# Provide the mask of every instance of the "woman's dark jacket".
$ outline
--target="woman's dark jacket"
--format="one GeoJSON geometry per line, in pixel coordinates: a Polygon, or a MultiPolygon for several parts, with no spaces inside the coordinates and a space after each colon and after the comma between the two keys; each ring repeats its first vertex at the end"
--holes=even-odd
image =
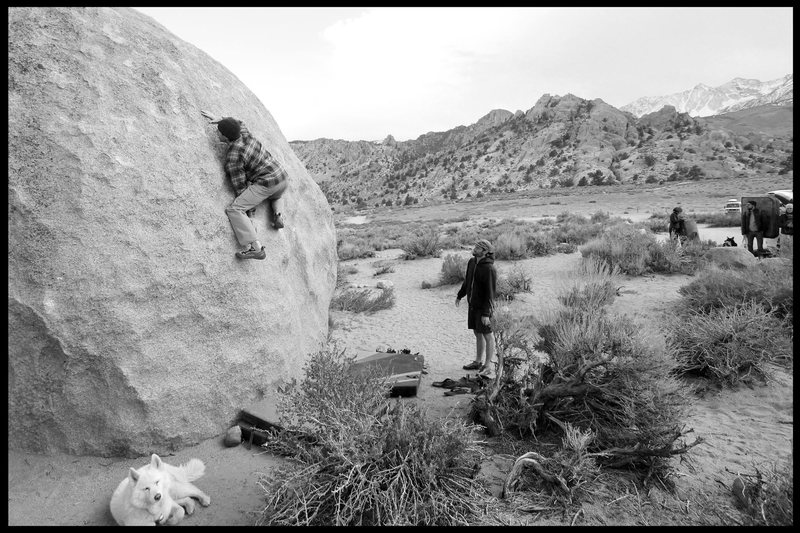
{"type": "Polygon", "coordinates": [[[466,296],[469,303],[469,308],[477,310],[481,316],[491,317],[493,309],[496,287],[496,271],[494,265],[494,258],[490,255],[486,255],[478,263],[475,257],[470,258],[467,267],[465,279],[457,295],[458,300],[466,296]]]}

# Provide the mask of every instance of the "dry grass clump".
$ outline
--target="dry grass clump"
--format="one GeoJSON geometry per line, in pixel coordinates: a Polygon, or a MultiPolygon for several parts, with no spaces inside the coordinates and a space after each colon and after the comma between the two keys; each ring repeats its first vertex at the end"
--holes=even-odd
{"type": "Polygon", "coordinates": [[[619,279],[617,269],[603,262],[596,257],[590,256],[582,260],[577,269],[579,276],[572,284],[562,289],[556,298],[564,307],[571,308],[598,309],[612,303],[617,295],[617,291],[619,287],[619,279]]]}
{"type": "Polygon", "coordinates": [[[266,495],[266,504],[258,520],[258,525],[365,526],[401,525],[469,525],[486,497],[476,478],[480,456],[471,428],[457,420],[431,422],[415,403],[392,400],[387,397],[388,390],[379,377],[351,373],[352,360],[335,350],[325,349],[307,361],[303,381],[293,381],[284,391],[279,403],[282,429],[263,445],[270,451],[291,457],[292,461],[261,477],[260,483],[266,495]]]}
{"type": "Polygon", "coordinates": [[[743,492],[743,505],[747,518],[744,525],[753,526],[793,526],[793,477],[792,460],[781,469],[775,464],[764,473],[757,469],[754,474],[739,474],[742,479],[743,492]]]}
{"type": "Polygon", "coordinates": [[[393,288],[389,287],[377,292],[370,289],[359,289],[349,288],[341,291],[335,294],[330,303],[330,308],[338,310],[371,314],[380,310],[388,309],[394,306],[396,299],[393,288]]]}

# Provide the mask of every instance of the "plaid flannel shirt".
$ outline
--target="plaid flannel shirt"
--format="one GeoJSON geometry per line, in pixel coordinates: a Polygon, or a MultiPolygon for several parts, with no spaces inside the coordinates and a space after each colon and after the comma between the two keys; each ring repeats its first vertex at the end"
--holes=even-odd
{"type": "Polygon", "coordinates": [[[287,179],[287,173],[277,160],[262,145],[257,139],[251,136],[248,129],[240,121],[241,129],[241,134],[239,138],[230,143],[225,162],[225,170],[237,196],[241,194],[250,183],[255,183],[268,187],[276,185],[287,179]]]}

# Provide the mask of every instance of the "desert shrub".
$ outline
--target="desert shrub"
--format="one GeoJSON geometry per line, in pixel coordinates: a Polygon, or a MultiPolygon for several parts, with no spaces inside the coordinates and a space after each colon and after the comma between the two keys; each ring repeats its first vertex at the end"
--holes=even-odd
{"type": "Polygon", "coordinates": [[[741,223],[741,214],[737,212],[714,212],[710,213],[693,213],[692,215],[697,223],[706,224],[710,227],[738,227],[741,223]]]}
{"type": "Polygon", "coordinates": [[[580,274],[579,278],[568,287],[561,290],[556,299],[565,307],[579,309],[599,309],[612,303],[616,297],[619,284],[619,280],[614,268],[595,258],[588,258],[582,260],[578,268],[580,274]]]}
{"type": "Polygon", "coordinates": [[[683,423],[691,398],[691,388],[673,374],[676,364],[667,352],[662,339],[626,316],[616,316],[607,311],[611,284],[605,283],[605,278],[614,279],[615,270],[601,261],[588,260],[577,273],[578,282],[585,284],[580,290],[562,292],[558,298],[570,306],[543,312],[543,316],[517,321],[500,312],[494,317],[496,336],[503,337],[505,345],[498,344],[498,356],[503,358],[503,371],[485,397],[472,404],[471,413],[474,420],[493,420],[504,432],[512,431],[522,438],[547,438],[547,434],[575,431],[587,436],[587,449],[601,467],[629,467],[647,479],[657,478],[667,483],[670,470],[669,456],[685,452],[700,441],[686,445],[679,441],[685,434],[683,423]],[[581,281],[586,273],[593,273],[593,280],[581,281]]]}
{"type": "Polygon", "coordinates": [[[769,376],[766,366],[768,362],[791,358],[792,352],[791,339],[781,333],[780,323],[772,311],[767,311],[756,302],[751,301],[741,305],[723,305],[706,312],[691,311],[671,318],[665,327],[667,345],[677,363],[675,371],[678,375],[689,374],[703,376],[718,384],[731,385],[754,377],[765,379],[769,376]]]}
{"type": "Polygon", "coordinates": [[[791,327],[793,320],[793,271],[791,262],[776,260],[767,260],[746,269],[724,269],[711,265],[699,272],[690,283],[679,288],[678,292],[682,296],[681,305],[684,309],[707,313],[716,308],[736,306],[751,301],[759,303],[765,311],[773,311],[776,317],[782,319],[787,326],[791,327]]]}
{"type": "Polygon", "coordinates": [[[553,238],[556,242],[563,243],[568,243],[578,245],[583,244],[596,237],[602,232],[604,222],[600,221],[596,222],[591,221],[585,217],[566,212],[558,215],[557,219],[558,225],[552,231],[553,238]]]}
{"type": "Polygon", "coordinates": [[[371,314],[380,310],[388,309],[394,306],[396,299],[393,288],[381,289],[379,293],[368,289],[347,289],[335,294],[330,303],[330,308],[338,310],[371,314]]]}
{"type": "Polygon", "coordinates": [[[402,240],[401,247],[407,257],[438,257],[441,253],[441,248],[439,242],[439,234],[434,225],[421,230],[417,230],[402,240]]]}
{"type": "Polygon", "coordinates": [[[631,275],[640,275],[647,272],[648,247],[656,241],[652,235],[643,234],[618,224],[614,230],[605,232],[595,239],[580,247],[582,258],[594,257],[604,262],[611,268],[617,269],[623,273],[631,275]]]}
{"type": "Polygon", "coordinates": [[[555,254],[558,244],[553,235],[552,232],[538,232],[528,236],[526,244],[526,247],[528,251],[528,257],[538,257],[551,255],[555,254]]]}
{"type": "Polygon", "coordinates": [[[374,248],[368,248],[356,243],[341,241],[337,249],[337,252],[339,260],[357,259],[367,257],[372,257],[376,254],[374,248]]]}
{"type": "Polygon", "coordinates": [[[495,294],[495,298],[508,301],[513,300],[516,294],[524,292],[530,292],[532,278],[520,265],[515,263],[508,272],[498,272],[498,275],[495,294]]]}
{"type": "Polygon", "coordinates": [[[669,224],[668,215],[666,215],[665,218],[656,218],[652,217],[645,220],[636,224],[634,224],[638,227],[643,227],[648,230],[654,233],[667,233],[669,224]]]}
{"type": "Polygon", "coordinates": [[[291,461],[260,477],[259,483],[266,494],[266,502],[256,525],[367,526],[400,525],[468,525],[481,507],[484,497],[473,466],[479,461],[480,453],[470,427],[459,420],[431,421],[416,403],[394,402],[387,397],[387,387],[379,377],[351,372],[352,360],[335,350],[328,349],[312,356],[306,364],[302,382],[293,381],[285,387],[279,401],[280,422],[284,430],[276,432],[264,445],[267,450],[291,457],[291,461]]]}
{"type": "Polygon", "coordinates": [[[513,260],[524,258],[527,254],[526,244],[524,239],[518,232],[503,232],[497,236],[494,242],[494,254],[496,258],[502,260],[506,259],[513,260]]]}
{"type": "Polygon", "coordinates": [[[590,221],[594,223],[599,222],[607,222],[610,218],[610,214],[606,212],[602,211],[597,211],[590,216],[590,221]]]}
{"type": "Polygon", "coordinates": [[[447,254],[444,258],[441,268],[439,279],[440,285],[447,285],[461,283],[464,281],[466,273],[466,269],[469,259],[459,254],[447,254]]]}
{"type": "Polygon", "coordinates": [[[374,276],[379,276],[384,274],[396,272],[393,266],[391,265],[385,265],[376,269],[373,275],[374,276]]]}
{"type": "Polygon", "coordinates": [[[355,274],[359,271],[355,266],[351,265],[345,265],[341,263],[337,264],[337,269],[336,288],[338,289],[348,284],[347,277],[349,275],[355,274]]]}
{"type": "Polygon", "coordinates": [[[539,398],[543,402],[542,410],[558,420],[595,434],[594,451],[600,454],[602,464],[613,467],[630,466],[646,471],[651,468],[663,479],[669,470],[669,460],[657,451],[672,448],[674,442],[682,436],[683,421],[690,403],[691,393],[689,387],[673,375],[675,362],[653,336],[627,317],[610,314],[606,308],[592,309],[567,308],[557,312],[552,320],[539,329],[541,340],[538,348],[550,355],[550,367],[543,370],[546,377],[539,398]],[[610,453],[611,449],[622,450],[651,450],[649,454],[610,453]]]}
{"type": "Polygon", "coordinates": [[[652,233],[640,231],[632,225],[620,223],[608,227],[600,236],[580,247],[580,251],[583,257],[595,257],[624,273],[630,275],[639,275],[652,272],[665,273],[681,272],[691,274],[703,265],[702,255],[713,243],[698,241],[690,241],[679,247],[677,241],[669,240],[660,243],[652,233]]]}

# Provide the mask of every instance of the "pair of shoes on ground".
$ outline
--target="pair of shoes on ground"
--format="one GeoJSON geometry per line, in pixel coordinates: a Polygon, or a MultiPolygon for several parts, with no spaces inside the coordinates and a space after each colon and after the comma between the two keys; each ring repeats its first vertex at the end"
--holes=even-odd
{"type": "Polygon", "coordinates": [[[468,387],[456,387],[448,391],[444,392],[444,396],[451,396],[456,395],[467,394],[472,392],[472,389],[468,387]]]}
{"type": "Polygon", "coordinates": [[[482,363],[475,361],[463,366],[464,371],[465,370],[478,370],[482,368],[483,367],[482,363]]]}
{"type": "Polygon", "coordinates": [[[273,219],[272,224],[275,229],[280,229],[285,227],[284,221],[281,213],[278,213],[274,215],[273,219]]]}
{"type": "Polygon", "coordinates": [[[262,246],[259,251],[251,246],[248,250],[236,252],[236,257],[243,259],[255,259],[262,260],[266,258],[265,246],[262,246]]]}

